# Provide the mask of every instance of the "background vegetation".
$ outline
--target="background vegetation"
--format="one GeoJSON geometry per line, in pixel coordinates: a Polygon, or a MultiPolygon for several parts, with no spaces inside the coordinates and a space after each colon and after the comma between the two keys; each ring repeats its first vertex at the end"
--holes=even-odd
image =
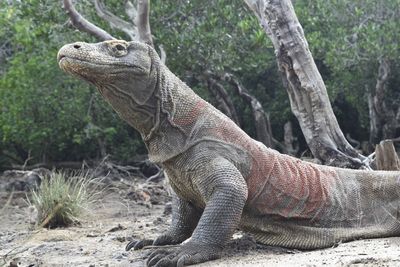
{"type": "MultiPolygon", "coordinates": [[[[146,152],[138,134],[120,119],[101,98],[94,88],[65,74],[59,70],[56,60],[57,51],[64,44],[80,40],[91,42],[95,41],[92,37],[74,30],[69,23],[60,1],[40,0],[8,0],[0,2],[0,88],[0,170],[16,164],[47,162],[74,161],[100,158],[109,153],[116,161],[128,162],[146,152]]],[[[288,98],[277,70],[273,48],[254,16],[242,0],[198,1],[152,1],[150,21],[156,47],[162,44],[167,54],[167,66],[199,94],[213,103],[215,99],[209,94],[206,81],[200,78],[204,72],[219,74],[232,72],[261,103],[270,116],[274,136],[278,141],[283,139],[283,126],[288,120],[295,124],[294,131],[300,142],[300,153],[306,149],[301,132],[291,111],[288,98]]],[[[367,95],[375,90],[380,60],[385,59],[390,63],[390,74],[385,94],[389,105],[394,109],[400,108],[399,48],[397,43],[400,39],[399,0],[374,1],[370,0],[337,0],[333,1],[313,0],[295,0],[296,12],[303,27],[315,60],[326,83],[335,112],[344,133],[359,141],[369,141],[370,122],[367,95]]],[[[96,16],[92,1],[80,0],[75,5],[88,19],[106,29],[115,36],[125,39],[124,33],[117,32],[96,16]]],[[[249,106],[233,93],[229,92],[238,110],[242,127],[253,137],[255,132],[249,106]]],[[[114,13],[123,16],[123,1],[112,0],[104,2],[114,13]]]]}

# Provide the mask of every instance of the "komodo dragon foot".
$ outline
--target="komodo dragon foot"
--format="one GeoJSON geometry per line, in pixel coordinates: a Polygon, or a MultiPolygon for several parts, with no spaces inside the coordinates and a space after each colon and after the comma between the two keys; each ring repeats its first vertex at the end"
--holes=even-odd
{"type": "Polygon", "coordinates": [[[175,248],[161,248],[156,250],[150,254],[148,259],[146,263],[147,266],[152,267],[176,266],[179,267],[195,264],[220,258],[222,249],[222,247],[199,244],[189,242],[187,243],[175,248]]]}
{"type": "Polygon", "coordinates": [[[179,244],[186,240],[186,239],[191,236],[184,232],[182,233],[177,232],[173,231],[175,232],[168,232],[165,234],[158,237],[154,240],[150,239],[137,240],[133,240],[128,243],[125,249],[127,251],[131,250],[132,248],[135,250],[139,250],[145,247],[146,246],[152,245],[156,246],[173,245],[179,244]]]}

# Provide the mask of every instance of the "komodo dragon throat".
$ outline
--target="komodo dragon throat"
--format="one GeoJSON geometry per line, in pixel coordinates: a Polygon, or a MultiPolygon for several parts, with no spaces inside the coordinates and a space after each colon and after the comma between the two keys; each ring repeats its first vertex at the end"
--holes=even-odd
{"type": "MultiPolygon", "coordinates": [[[[125,121],[139,131],[147,147],[150,159],[162,165],[175,192],[172,221],[169,231],[154,240],[153,245],[183,244],[178,246],[155,250],[146,263],[150,266],[188,265],[218,258],[224,245],[238,227],[254,235],[257,241],[268,245],[302,249],[312,249],[328,247],[341,242],[357,239],[400,235],[399,209],[400,201],[400,172],[385,172],[342,169],[312,164],[277,152],[252,139],[227,117],[197,95],[162,64],[154,49],[143,43],[114,40],[93,44],[79,42],[66,45],[58,52],[59,65],[64,70],[94,84],[105,99],[125,121]]],[[[139,249],[149,244],[149,239],[128,244],[127,248],[139,249]]]]}

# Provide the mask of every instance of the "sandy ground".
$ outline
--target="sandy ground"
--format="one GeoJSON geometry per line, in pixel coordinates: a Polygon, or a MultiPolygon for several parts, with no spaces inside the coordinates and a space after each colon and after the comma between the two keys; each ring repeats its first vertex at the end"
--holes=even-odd
{"type": "MultiPolygon", "coordinates": [[[[0,244],[0,267],[8,267],[25,266],[29,267],[48,266],[145,266],[144,251],[125,251],[124,247],[129,240],[144,238],[153,238],[164,231],[170,222],[170,214],[164,214],[166,198],[161,201],[157,200],[155,205],[150,204],[151,201],[132,200],[132,192],[143,186],[136,181],[129,186],[125,182],[124,187],[107,191],[104,195],[92,208],[91,213],[86,215],[79,226],[57,229],[33,229],[30,223],[30,209],[24,200],[26,196],[24,192],[15,192],[10,204],[3,209],[10,192],[4,191],[0,192],[0,244]]],[[[223,258],[218,260],[197,265],[203,266],[400,266],[400,237],[356,241],[343,244],[333,248],[311,251],[299,251],[273,247],[267,247],[256,244],[251,237],[246,236],[232,240],[225,250],[223,258]]]]}

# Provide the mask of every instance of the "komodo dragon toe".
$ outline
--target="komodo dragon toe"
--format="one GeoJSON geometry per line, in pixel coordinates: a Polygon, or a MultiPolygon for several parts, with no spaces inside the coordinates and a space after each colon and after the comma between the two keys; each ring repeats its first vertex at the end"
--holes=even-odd
{"type": "Polygon", "coordinates": [[[221,247],[209,245],[196,244],[188,242],[176,248],[158,249],[151,253],[147,261],[147,266],[152,267],[176,266],[179,267],[195,264],[220,258],[222,249],[221,247]]]}

